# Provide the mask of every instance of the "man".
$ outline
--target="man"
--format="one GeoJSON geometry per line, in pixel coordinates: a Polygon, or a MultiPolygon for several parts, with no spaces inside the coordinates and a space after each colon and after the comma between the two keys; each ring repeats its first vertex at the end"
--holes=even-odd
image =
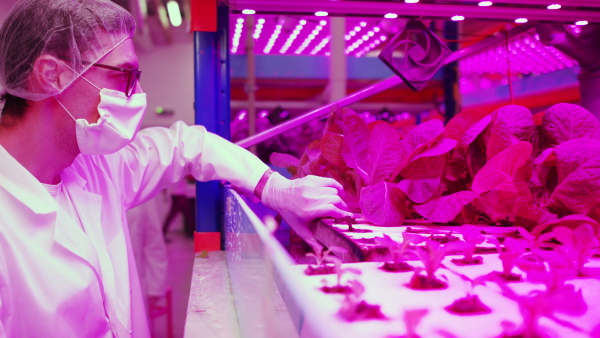
{"type": "Polygon", "coordinates": [[[19,337],[57,336],[62,337],[148,337],[148,326],[127,228],[125,211],[150,199],[161,190],[188,175],[202,181],[218,179],[227,180],[247,194],[254,195],[283,215],[298,234],[314,245],[316,241],[305,224],[319,217],[342,217],[348,215],[343,202],[338,195],[342,188],[337,182],[325,178],[311,177],[290,181],[271,171],[253,155],[198,126],[187,126],[179,121],[170,128],[150,128],[137,133],[147,103],[139,83],[138,62],[131,38],[135,30],[134,20],[128,12],[107,0],[24,0],[17,3],[0,29],[0,92],[5,103],[0,120],[0,336],[19,337]]]}

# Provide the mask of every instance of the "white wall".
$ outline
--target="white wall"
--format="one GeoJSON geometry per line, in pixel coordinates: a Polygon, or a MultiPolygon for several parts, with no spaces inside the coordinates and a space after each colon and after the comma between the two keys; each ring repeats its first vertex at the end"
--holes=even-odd
{"type": "Polygon", "coordinates": [[[181,120],[188,124],[194,124],[194,111],[193,107],[194,97],[193,66],[193,45],[191,34],[188,42],[175,42],[171,45],[155,46],[151,51],[143,51],[139,48],[137,53],[142,73],[141,83],[143,89],[147,94],[148,108],[141,127],[158,126],[169,126],[176,121],[181,120]],[[155,113],[157,105],[167,110],[174,110],[174,115],[168,116],[162,116],[155,113]]]}
{"type": "Polygon", "coordinates": [[[0,3],[0,24],[2,24],[5,20],[15,3],[16,5],[17,0],[1,0],[0,3]]]}

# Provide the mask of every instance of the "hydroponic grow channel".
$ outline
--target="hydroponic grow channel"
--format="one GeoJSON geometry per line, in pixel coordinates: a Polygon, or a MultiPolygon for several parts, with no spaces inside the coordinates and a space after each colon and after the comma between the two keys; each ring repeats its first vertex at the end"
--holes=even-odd
{"type": "MultiPolygon", "coordinates": [[[[511,108],[488,114],[466,113],[445,128],[433,122],[420,129],[431,129],[431,137],[412,146],[402,167],[382,180],[363,176],[363,189],[375,195],[398,193],[410,210],[400,216],[397,208],[381,217],[376,208],[358,205],[365,217],[348,220],[324,220],[311,225],[318,239],[338,258],[318,257],[325,264],[310,264],[302,250],[285,249],[274,235],[274,220],[260,220],[245,200],[231,189],[222,190],[217,184],[199,185],[197,193],[212,194],[211,203],[198,204],[201,242],[220,232],[227,248],[225,253],[211,252],[196,258],[186,329],[186,335],[279,337],[284,336],[321,337],[463,337],[538,336],[583,337],[600,335],[600,267],[597,216],[590,200],[567,200],[569,191],[554,195],[596,159],[590,155],[600,144],[600,123],[572,106],[558,106],[546,114],[524,118],[522,131],[511,132],[511,116],[525,116],[522,110],[511,108]],[[559,186],[553,185],[551,193],[560,217],[537,218],[540,228],[525,222],[528,232],[515,227],[514,219],[506,218],[495,207],[507,202],[506,193],[520,196],[522,177],[534,175],[542,190],[548,189],[553,169],[561,173],[559,186]],[[435,191],[426,196],[415,186],[437,184],[435,178],[410,176],[434,166],[436,156],[446,156],[441,166],[447,168],[448,159],[461,162],[459,148],[475,158],[471,143],[487,156],[461,189],[438,197],[435,191]],[[575,117],[591,128],[570,128],[578,137],[564,138],[548,132],[554,130],[554,118],[566,115],[575,117]],[[569,154],[581,148],[583,160],[570,161],[569,154]],[[456,226],[457,217],[475,226],[456,226]],[[552,147],[543,145],[541,141],[554,142],[552,147]],[[223,214],[214,214],[215,209],[225,210],[223,214]],[[498,181],[490,182],[489,177],[498,177],[498,181]]],[[[196,121],[225,136],[229,120],[228,87],[228,52],[235,53],[228,42],[229,12],[262,14],[377,17],[392,13],[411,18],[446,19],[458,14],[471,18],[512,21],[526,16],[529,21],[540,20],[574,24],[585,19],[590,24],[600,23],[599,4],[594,1],[571,1],[558,11],[549,10],[544,0],[498,1],[490,9],[478,5],[478,1],[422,1],[416,4],[393,2],[307,0],[300,2],[258,1],[232,1],[229,8],[220,6],[217,33],[196,32],[196,121]]],[[[338,109],[402,82],[394,77],[239,143],[242,147],[252,145],[334,111],[348,117],[338,109]]],[[[520,35],[533,27],[525,23],[502,36],[495,36],[452,54],[449,63],[520,35]]],[[[271,48],[281,52],[290,37],[285,37],[271,48]]],[[[383,135],[391,131],[381,124],[370,127],[383,135]]],[[[595,198],[595,181],[591,180],[587,190],[595,198]]],[[[408,131],[400,141],[419,136],[408,131]]],[[[265,24],[263,34],[273,34],[265,24]]]]}

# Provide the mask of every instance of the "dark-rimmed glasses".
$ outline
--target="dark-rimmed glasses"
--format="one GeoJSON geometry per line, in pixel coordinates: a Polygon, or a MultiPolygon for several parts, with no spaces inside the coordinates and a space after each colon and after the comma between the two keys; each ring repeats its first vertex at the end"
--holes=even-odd
{"type": "Polygon", "coordinates": [[[127,74],[127,85],[125,93],[127,97],[130,97],[133,93],[136,83],[139,82],[141,75],[141,71],[138,69],[126,69],[112,66],[98,63],[94,63],[92,66],[103,68],[111,70],[123,72],[127,74]]]}

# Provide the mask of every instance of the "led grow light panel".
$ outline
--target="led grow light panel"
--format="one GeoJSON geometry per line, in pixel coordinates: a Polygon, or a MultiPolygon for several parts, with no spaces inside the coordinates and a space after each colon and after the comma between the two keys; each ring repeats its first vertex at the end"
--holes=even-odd
{"type": "Polygon", "coordinates": [[[469,93],[479,89],[487,89],[493,86],[499,80],[499,84],[508,84],[508,73],[514,80],[532,74],[543,74],[577,66],[577,62],[554,47],[544,45],[539,41],[539,37],[533,29],[527,33],[511,39],[506,43],[502,43],[465,58],[459,61],[461,93],[469,93]]]}
{"type": "MultiPolygon", "coordinates": [[[[271,55],[330,55],[329,49],[331,38],[330,17],[306,16],[260,15],[254,16],[253,36],[256,54],[271,55]]],[[[348,17],[346,21],[345,38],[346,44],[345,53],[350,56],[360,57],[383,46],[388,38],[387,29],[393,28],[388,19],[380,18],[370,18],[348,17]]],[[[230,16],[230,53],[235,54],[246,54],[246,41],[249,29],[247,20],[250,16],[239,14],[235,14],[230,16]]]]}

